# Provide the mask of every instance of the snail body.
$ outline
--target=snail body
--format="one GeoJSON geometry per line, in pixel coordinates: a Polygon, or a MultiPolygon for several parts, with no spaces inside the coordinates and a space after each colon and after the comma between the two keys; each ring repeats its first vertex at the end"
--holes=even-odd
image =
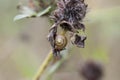
{"type": "Polygon", "coordinates": [[[66,36],[62,35],[57,35],[55,41],[55,49],[59,50],[63,50],[66,46],[67,44],[67,40],[66,36]]]}

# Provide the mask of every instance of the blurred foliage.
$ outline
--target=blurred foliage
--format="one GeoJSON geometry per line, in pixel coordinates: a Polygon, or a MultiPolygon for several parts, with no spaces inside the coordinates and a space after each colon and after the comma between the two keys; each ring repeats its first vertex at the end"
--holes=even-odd
{"type": "Polygon", "coordinates": [[[28,18],[39,17],[43,16],[47,14],[50,14],[51,12],[55,7],[55,1],[53,0],[35,0],[37,1],[32,0],[28,0],[28,6],[25,6],[21,4],[18,5],[17,8],[19,10],[20,14],[19,14],[14,17],[14,21],[16,21],[24,18],[28,18]]]}
{"type": "Polygon", "coordinates": [[[44,10],[37,13],[29,8],[27,7],[23,7],[22,12],[22,13],[16,16],[15,15],[14,21],[15,21],[25,18],[38,17],[40,17],[48,13],[49,13],[49,12],[51,8],[51,6],[50,6],[44,10]]]}

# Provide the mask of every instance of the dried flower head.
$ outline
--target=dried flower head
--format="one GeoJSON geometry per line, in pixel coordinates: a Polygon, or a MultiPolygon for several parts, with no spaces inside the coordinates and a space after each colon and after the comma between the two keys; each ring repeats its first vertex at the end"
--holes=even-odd
{"type": "Polygon", "coordinates": [[[52,20],[53,18],[54,24],[50,30],[49,37],[48,35],[48,40],[49,40],[53,48],[53,53],[58,54],[56,53],[62,50],[57,51],[59,50],[55,50],[55,39],[57,35],[57,27],[60,26],[63,30],[72,32],[73,34],[77,34],[72,36],[72,37],[74,36],[75,38],[73,42],[73,43],[79,47],[84,47],[84,42],[86,39],[86,37],[82,37],[81,35],[78,35],[79,31],[77,30],[83,30],[84,32],[85,28],[85,27],[83,23],[82,22],[82,21],[84,18],[86,14],[87,6],[84,2],[84,0],[58,0],[57,3],[57,9],[54,11],[52,17],[51,15],[52,20]]]}
{"type": "Polygon", "coordinates": [[[83,29],[84,31],[85,28],[83,24],[81,22],[85,16],[86,14],[87,5],[85,4],[83,0],[58,0],[57,4],[58,8],[54,11],[53,17],[52,17],[55,22],[55,23],[60,22],[60,26],[63,28],[67,30],[72,31],[76,29],[83,29]]]}

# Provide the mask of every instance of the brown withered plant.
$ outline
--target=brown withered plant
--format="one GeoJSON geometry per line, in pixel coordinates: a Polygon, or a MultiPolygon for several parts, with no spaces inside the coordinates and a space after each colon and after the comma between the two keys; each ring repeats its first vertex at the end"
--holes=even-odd
{"type": "MultiPolygon", "coordinates": [[[[60,41],[61,40],[56,37],[60,35],[56,33],[58,32],[57,29],[59,27],[61,27],[64,33],[65,32],[70,31],[68,32],[72,33],[71,40],[71,42],[81,48],[85,47],[84,46],[84,41],[86,40],[86,36],[79,35],[79,30],[85,31],[85,27],[83,23],[82,23],[84,18],[86,14],[87,6],[87,4],[85,4],[84,0],[58,0],[57,3],[57,7],[55,11],[53,13],[51,17],[51,18],[54,22],[54,23],[50,30],[48,37],[48,39],[52,47],[53,52],[54,56],[58,56],[60,55],[60,51],[64,50],[64,48],[66,45],[64,47],[60,48],[58,48],[59,44],[58,46],[56,42],[57,41],[58,42],[60,41]],[[59,40],[59,41],[58,41],[57,40],[59,40]]],[[[65,36],[64,34],[63,36],[65,36]]]]}

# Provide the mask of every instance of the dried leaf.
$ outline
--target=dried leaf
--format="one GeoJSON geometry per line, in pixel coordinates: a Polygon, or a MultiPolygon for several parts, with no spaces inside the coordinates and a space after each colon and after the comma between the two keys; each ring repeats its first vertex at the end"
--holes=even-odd
{"type": "Polygon", "coordinates": [[[18,8],[21,14],[18,15],[14,17],[14,21],[16,21],[24,18],[36,16],[36,12],[28,7],[24,6],[21,6],[18,8]]]}
{"type": "Polygon", "coordinates": [[[81,36],[77,34],[71,38],[72,43],[78,47],[83,48],[84,48],[86,37],[87,36],[81,36]]]}

